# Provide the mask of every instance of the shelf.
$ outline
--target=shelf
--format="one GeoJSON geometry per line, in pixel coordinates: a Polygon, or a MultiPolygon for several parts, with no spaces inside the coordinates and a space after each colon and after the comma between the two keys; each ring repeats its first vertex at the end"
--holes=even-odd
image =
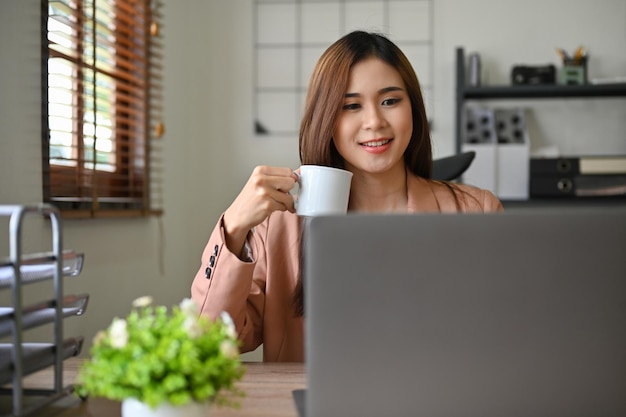
{"type": "Polygon", "coordinates": [[[7,289],[11,294],[11,305],[0,307],[0,337],[10,336],[10,343],[0,343],[0,394],[12,396],[12,416],[20,417],[33,414],[42,407],[73,392],[73,385],[63,386],[63,360],[81,353],[83,337],[64,338],[64,318],[81,315],[85,312],[89,298],[88,294],[72,295],[63,295],[64,278],[78,276],[82,271],[84,254],[69,250],[63,250],[61,217],[58,209],[49,204],[33,205],[0,205],[0,216],[9,216],[9,257],[0,259],[0,290],[7,289]],[[31,215],[42,216],[49,219],[52,234],[51,251],[39,253],[23,253],[23,225],[25,217],[31,215]],[[25,376],[53,366],[54,386],[44,390],[30,390],[23,387],[25,376]],[[48,296],[29,305],[24,305],[23,286],[47,280],[53,281],[48,296]],[[52,341],[44,339],[36,343],[30,341],[25,342],[24,334],[26,330],[45,325],[52,326],[52,341]],[[23,399],[26,395],[41,397],[26,404],[23,399]]]}
{"type": "MultiPolygon", "coordinates": [[[[24,375],[33,373],[48,367],[54,365],[55,361],[56,349],[55,344],[51,343],[23,343],[22,347],[24,363],[24,375]]],[[[0,346],[0,386],[12,382],[14,367],[12,360],[14,345],[3,343],[0,346]]],[[[79,355],[82,349],[84,339],[82,337],[66,338],[62,344],[62,353],[63,359],[79,355]]]]}
{"type": "MultiPolygon", "coordinates": [[[[474,135],[464,138],[462,126],[475,127],[479,119],[472,115],[481,114],[480,122],[486,126],[481,133],[492,141],[488,147],[480,148],[481,156],[477,155],[476,160],[483,165],[467,171],[467,176],[477,186],[490,189],[498,196],[502,195],[526,197],[521,179],[528,176],[528,187],[532,183],[531,178],[532,172],[526,172],[525,158],[530,158],[529,147],[505,148],[492,138],[498,129],[507,128],[507,123],[503,122],[501,110],[499,122],[497,109],[490,114],[477,112],[477,107],[471,108],[475,101],[535,99],[547,100],[556,99],[626,99],[626,82],[622,79],[615,79],[616,82],[601,82],[578,85],[546,84],[538,85],[466,85],[466,61],[464,49],[460,47],[456,49],[455,131],[455,149],[457,154],[470,150],[478,151],[479,147],[470,142],[478,136],[474,135]],[[514,184],[514,191],[503,190],[501,184],[514,184]],[[503,166],[510,171],[514,169],[513,173],[504,171],[503,166]],[[511,168],[511,160],[516,164],[511,168]],[[477,177],[470,176],[477,173],[477,177]]],[[[578,197],[571,196],[535,197],[538,193],[533,193],[529,200],[502,200],[505,209],[543,208],[614,207],[626,208],[626,195],[599,197],[592,196],[578,197]]]]}
{"type": "Polygon", "coordinates": [[[543,208],[550,209],[552,208],[559,209],[568,208],[566,209],[586,208],[597,207],[618,208],[622,209],[626,208],[626,197],[564,197],[558,198],[533,198],[526,200],[501,200],[505,210],[529,208],[527,209],[543,208]]]}
{"type": "MultiPolygon", "coordinates": [[[[53,322],[55,318],[56,312],[54,299],[46,302],[27,307],[22,310],[22,330],[25,330],[53,322]]],[[[82,315],[85,311],[87,307],[89,297],[88,293],[79,295],[68,295],[63,298],[62,315],[64,318],[82,315]]],[[[14,310],[12,307],[0,307],[0,337],[10,334],[13,328],[14,310]]]]}
{"type": "Polygon", "coordinates": [[[465,49],[459,46],[456,50],[456,86],[455,95],[456,103],[455,116],[456,120],[455,133],[455,145],[456,153],[462,153],[461,123],[463,118],[464,105],[466,101],[477,100],[553,99],[584,98],[615,98],[626,97],[626,82],[612,83],[603,83],[579,85],[562,85],[558,84],[540,85],[499,85],[471,86],[466,84],[465,49]]]}
{"type": "MultiPolygon", "coordinates": [[[[53,278],[56,266],[56,258],[53,253],[40,253],[24,256],[21,260],[21,265],[20,269],[21,275],[21,284],[27,284],[53,278]]],[[[82,269],[84,258],[84,254],[75,252],[70,250],[63,251],[62,275],[71,277],[79,275],[82,269]]],[[[0,259],[0,289],[10,287],[13,282],[14,270],[12,262],[8,259],[0,259]]]]}
{"type": "Polygon", "coordinates": [[[464,86],[460,88],[460,93],[463,98],[467,100],[472,99],[521,99],[544,98],[598,98],[621,97],[626,96],[626,83],[617,83],[615,84],[598,84],[576,85],[511,85],[489,86],[464,86]]]}

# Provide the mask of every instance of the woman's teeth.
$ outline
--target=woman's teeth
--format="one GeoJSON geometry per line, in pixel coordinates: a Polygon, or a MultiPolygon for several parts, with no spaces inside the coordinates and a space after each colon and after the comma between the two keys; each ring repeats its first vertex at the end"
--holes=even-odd
{"type": "Polygon", "coordinates": [[[375,141],[361,144],[364,146],[373,147],[379,147],[384,145],[390,142],[392,140],[388,139],[386,140],[375,141]]]}

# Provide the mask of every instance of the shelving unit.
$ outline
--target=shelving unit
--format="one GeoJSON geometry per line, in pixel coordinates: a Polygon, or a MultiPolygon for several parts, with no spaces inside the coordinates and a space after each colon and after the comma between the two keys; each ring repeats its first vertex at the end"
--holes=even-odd
{"type": "Polygon", "coordinates": [[[43,204],[35,206],[11,206],[0,205],[0,216],[9,217],[9,234],[10,254],[9,258],[0,258],[0,291],[11,291],[11,306],[0,306],[0,337],[10,337],[10,343],[0,343],[0,386],[4,386],[0,393],[12,396],[12,416],[25,416],[58,399],[73,392],[73,385],[63,385],[63,360],[79,354],[83,343],[83,337],[74,337],[64,338],[63,329],[63,320],[68,317],[82,315],[86,309],[89,297],[87,294],[73,295],[65,295],[63,291],[63,279],[67,277],[80,275],[85,255],[69,250],[63,250],[61,222],[59,212],[52,205],[43,204]],[[41,253],[23,254],[23,225],[28,215],[39,215],[49,218],[52,229],[52,251],[41,253]],[[53,294],[48,299],[29,305],[23,305],[23,287],[52,279],[53,294]],[[54,386],[47,389],[28,390],[23,387],[23,377],[48,367],[53,367],[54,379],[54,386]],[[53,341],[30,343],[24,342],[24,331],[49,324],[54,326],[53,341]],[[24,398],[28,394],[39,398],[25,405],[24,398]]]}
{"type": "MultiPolygon", "coordinates": [[[[466,101],[495,100],[554,99],[583,98],[613,98],[626,97],[626,83],[571,85],[511,85],[473,86],[467,85],[466,80],[465,53],[463,48],[456,48],[456,82],[455,129],[455,149],[458,154],[462,151],[462,134],[463,112],[466,101]]],[[[571,198],[567,199],[561,198],[545,198],[520,201],[503,201],[503,205],[517,208],[533,206],[565,207],[574,205],[578,206],[613,205],[626,205],[626,198],[571,198]]]]}

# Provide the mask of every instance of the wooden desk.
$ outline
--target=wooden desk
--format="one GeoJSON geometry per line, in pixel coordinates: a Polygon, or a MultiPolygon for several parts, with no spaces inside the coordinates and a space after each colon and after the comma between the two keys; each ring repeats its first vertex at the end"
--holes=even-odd
{"type": "MultiPolygon", "coordinates": [[[[268,416],[285,417],[297,417],[298,413],[292,395],[292,390],[304,388],[306,383],[304,363],[293,364],[246,363],[247,371],[244,377],[238,386],[246,393],[246,397],[241,400],[241,407],[237,409],[215,407],[211,410],[210,417],[225,417],[229,416],[252,417],[268,416]]],[[[90,398],[84,402],[74,396],[62,399],[38,412],[36,416],[47,417],[120,417],[120,403],[100,398],[90,398]]],[[[30,388],[50,388],[52,379],[52,371],[43,371],[28,377],[24,384],[30,388]]],[[[69,384],[74,383],[82,359],[73,358],[65,362],[64,383],[69,384]]],[[[0,416],[10,410],[10,398],[3,398],[0,404],[0,416]]]]}

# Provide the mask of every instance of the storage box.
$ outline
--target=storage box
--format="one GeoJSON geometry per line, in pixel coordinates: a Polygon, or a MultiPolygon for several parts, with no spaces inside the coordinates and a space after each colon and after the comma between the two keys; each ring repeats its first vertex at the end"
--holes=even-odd
{"type": "Polygon", "coordinates": [[[530,144],[525,122],[525,111],[521,109],[492,109],[482,108],[467,108],[465,119],[464,140],[461,151],[475,151],[476,157],[463,176],[464,183],[490,190],[500,198],[505,199],[523,200],[528,199],[529,179],[529,164],[530,144]]]}
{"type": "Polygon", "coordinates": [[[492,109],[484,107],[467,107],[464,114],[462,134],[463,134],[463,140],[462,151],[474,151],[476,155],[472,163],[463,175],[463,182],[472,185],[482,188],[492,190],[495,194],[496,186],[496,150],[497,138],[495,130],[495,126],[494,113],[492,109]]]}

